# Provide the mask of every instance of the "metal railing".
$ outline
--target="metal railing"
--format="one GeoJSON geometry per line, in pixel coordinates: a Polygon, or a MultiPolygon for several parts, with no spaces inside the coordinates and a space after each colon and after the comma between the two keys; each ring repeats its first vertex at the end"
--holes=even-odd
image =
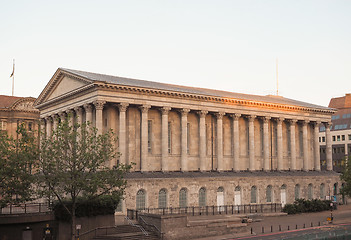
{"type": "Polygon", "coordinates": [[[15,205],[11,204],[6,207],[0,209],[0,215],[9,215],[14,214],[12,215],[22,214],[41,213],[47,213],[52,212],[48,203],[29,203],[27,204],[23,204],[15,205]]]}
{"type": "Polygon", "coordinates": [[[174,208],[148,208],[136,210],[132,209],[127,209],[127,215],[130,219],[134,220],[134,219],[138,220],[140,212],[141,213],[160,215],[170,215],[185,214],[193,216],[208,215],[217,215],[224,214],[222,215],[235,214],[263,213],[281,212],[282,208],[281,203],[273,203],[271,204],[258,204],[236,205],[210,206],[196,207],[188,207],[180,208],[182,207],[174,208]]]}
{"type": "Polygon", "coordinates": [[[163,232],[161,232],[161,230],[154,225],[146,222],[141,216],[139,218],[139,222],[143,227],[147,229],[149,228],[151,231],[156,233],[161,240],[163,240],[163,232]]]}

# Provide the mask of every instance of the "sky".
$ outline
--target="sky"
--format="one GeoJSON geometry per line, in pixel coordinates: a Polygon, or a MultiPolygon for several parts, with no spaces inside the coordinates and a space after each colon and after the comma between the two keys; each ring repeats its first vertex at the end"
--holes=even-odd
{"type": "Polygon", "coordinates": [[[347,0],[220,0],[98,0],[22,1],[12,0],[1,3],[0,14],[0,95],[12,95],[12,81],[13,59],[15,59],[15,96],[38,97],[55,72],[59,67],[152,81],[259,95],[273,95],[277,93],[276,66],[278,61],[278,94],[284,97],[324,106],[328,106],[331,97],[340,97],[351,91],[351,1],[347,0]]]}

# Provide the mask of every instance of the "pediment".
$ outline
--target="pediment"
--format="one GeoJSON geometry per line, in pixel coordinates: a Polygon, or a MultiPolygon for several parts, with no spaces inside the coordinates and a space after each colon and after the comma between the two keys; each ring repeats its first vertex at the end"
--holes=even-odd
{"type": "Polygon", "coordinates": [[[86,86],[87,84],[86,82],[67,76],[63,76],[57,83],[56,85],[47,96],[45,99],[46,100],[50,100],[80,88],[86,86]]]}
{"type": "Polygon", "coordinates": [[[18,101],[17,101],[12,108],[12,109],[24,111],[38,111],[38,110],[34,108],[34,103],[35,99],[22,99],[18,101]]]}

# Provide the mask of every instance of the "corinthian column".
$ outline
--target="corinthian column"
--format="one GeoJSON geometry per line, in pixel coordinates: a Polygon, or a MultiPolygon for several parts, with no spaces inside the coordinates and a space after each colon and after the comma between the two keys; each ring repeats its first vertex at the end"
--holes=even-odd
{"type": "Polygon", "coordinates": [[[148,145],[148,112],[151,106],[147,105],[144,105],[140,107],[141,111],[141,154],[140,167],[140,171],[147,171],[147,165],[148,145]]]}
{"type": "Polygon", "coordinates": [[[216,114],[217,118],[217,169],[218,171],[222,171],[224,170],[223,155],[223,117],[225,113],[224,112],[220,112],[216,114]]]}
{"type": "Polygon", "coordinates": [[[50,117],[45,117],[46,125],[46,137],[50,137],[52,134],[52,118],[50,117]]]}
{"type": "Polygon", "coordinates": [[[119,160],[121,164],[126,164],[126,156],[127,150],[126,145],[127,147],[126,138],[126,115],[127,107],[130,105],[127,103],[121,103],[118,105],[119,111],[119,139],[118,137],[119,149],[120,155],[119,160]]]}
{"type": "Polygon", "coordinates": [[[232,132],[233,138],[233,169],[234,171],[238,171],[240,170],[239,166],[240,148],[239,141],[240,143],[239,136],[239,119],[241,115],[236,113],[231,115],[233,122],[233,130],[232,128],[233,134],[232,132]]]}
{"type": "Polygon", "coordinates": [[[283,160],[283,143],[282,128],[282,124],[283,120],[282,118],[278,118],[277,121],[277,169],[279,170],[283,170],[284,165],[283,160]]]}
{"type": "Polygon", "coordinates": [[[249,127],[249,170],[251,171],[255,171],[256,169],[255,158],[255,154],[254,129],[254,121],[256,116],[250,115],[249,117],[248,115],[249,127]]]}
{"type": "Polygon", "coordinates": [[[90,104],[84,104],[83,106],[85,110],[86,114],[86,122],[90,122],[91,125],[93,123],[92,110],[92,105],[90,104]]]}
{"type": "Polygon", "coordinates": [[[319,138],[319,128],[320,122],[316,122],[314,125],[314,168],[316,171],[320,171],[321,170],[320,165],[320,155],[319,138]]]}
{"type": "Polygon", "coordinates": [[[309,160],[308,143],[308,128],[307,130],[308,121],[303,121],[303,169],[304,171],[308,171],[309,169],[309,160]]]}
{"type": "Polygon", "coordinates": [[[264,169],[265,171],[269,171],[271,169],[270,164],[270,158],[269,139],[269,123],[270,117],[263,117],[263,135],[264,147],[263,151],[264,161],[264,169]]]}
{"type": "Polygon", "coordinates": [[[291,160],[291,164],[290,166],[291,170],[296,170],[296,145],[295,128],[297,120],[290,120],[290,138],[291,160]]]}
{"type": "Polygon", "coordinates": [[[96,111],[96,121],[95,121],[97,130],[98,132],[96,133],[101,134],[103,133],[103,110],[104,104],[107,102],[103,101],[96,101],[92,104],[94,104],[96,111]]]}
{"type": "Polygon", "coordinates": [[[74,110],[76,113],[77,119],[77,123],[81,126],[83,123],[83,111],[82,107],[75,107],[74,110]]]}
{"type": "Polygon", "coordinates": [[[206,167],[206,128],[205,119],[208,112],[209,111],[200,111],[198,112],[199,116],[199,129],[200,127],[199,133],[200,137],[199,146],[199,153],[200,171],[204,171],[207,170],[206,167]]]}
{"type": "Polygon", "coordinates": [[[181,112],[181,152],[181,169],[182,171],[186,171],[188,170],[187,165],[187,144],[188,146],[187,139],[187,130],[188,132],[187,125],[187,116],[190,110],[188,109],[182,109],[181,112]]]}
{"type": "Polygon", "coordinates": [[[70,109],[66,111],[67,119],[68,122],[70,127],[73,127],[74,121],[74,113],[72,109],[70,109]]]}
{"type": "Polygon", "coordinates": [[[168,148],[169,150],[168,141],[168,117],[169,111],[172,109],[169,107],[163,107],[162,109],[161,107],[162,117],[162,121],[161,126],[162,124],[161,139],[161,152],[162,156],[161,163],[161,170],[163,171],[167,171],[169,170],[168,165],[168,148]]]}
{"type": "Polygon", "coordinates": [[[57,129],[59,120],[59,116],[56,114],[52,116],[52,124],[53,122],[52,127],[53,129],[51,130],[56,131],[57,129]]]}
{"type": "Polygon", "coordinates": [[[330,131],[331,123],[329,122],[327,123],[325,123],[326,141],[326,151],[327,169],[328,171],[332,171],[333,170],[332,159],[332,137],[330,131]]]}

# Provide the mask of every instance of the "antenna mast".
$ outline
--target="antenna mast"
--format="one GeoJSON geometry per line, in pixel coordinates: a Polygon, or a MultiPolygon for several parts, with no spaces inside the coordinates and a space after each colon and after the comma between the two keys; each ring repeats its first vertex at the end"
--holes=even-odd
{"type": "Polygon", "coordinates": [[[276,81],[277,87],[276,94],[278,97],[279,93],[279,88],[278,73],[278,58],[276,58],[276,81]]]}

